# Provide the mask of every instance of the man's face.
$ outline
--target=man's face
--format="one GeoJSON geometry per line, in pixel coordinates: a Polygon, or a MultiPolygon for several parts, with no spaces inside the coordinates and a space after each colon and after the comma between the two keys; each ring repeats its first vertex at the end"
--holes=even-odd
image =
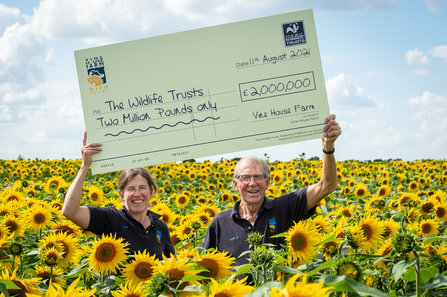
{"type": "MultiPolygon", "coordinates": [[[[247,183],[245,183],[236,178],[233,181],[234,188],[239,192],[241,197],[242,203],[246,204],[250,206],[255,206],[263,203],[263,199],[265,195],[266,190],[268,189],[270,180],[269,177],[265,178],[265,177],[257,181],[254,177],[251,177],[247,183]]],[[[257,164],[250,160],[244,160],[238,165],[239,173],[238,171],[239,176],[248,175],[263,175],[263,168],[262,164],[257,164]]]]}

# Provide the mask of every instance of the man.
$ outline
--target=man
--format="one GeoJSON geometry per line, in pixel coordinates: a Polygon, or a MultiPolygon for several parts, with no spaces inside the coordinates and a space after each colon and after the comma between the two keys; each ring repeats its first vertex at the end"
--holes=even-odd
{"type": "Polygon", "coordinates": [[[264,235],[262,243],[273,243],[278,250],[284,242],[284,238],[271,238],[271,236],[287,231],[295,222],[309,218],[314,214],[318,202],[337,189],[337,176],[336,163],[334,155],[334,143],[341,133],[341,129],[335,119],[335,115],[330,115],[325,120],[326,124],[323,129],[324,135],[322,139],[323,151],[323,165],[320,182],[304,188],[298,191],[270,200],[265,197],[265,193],[269,186],[270,180],[270,168],[261,158],[250,156],[241,159],[237,164],[234,171],[233,187],[240,193],[240,200],[234,204],[233,209],[222,212],[214,217],[208,229],[203,247],[207,249],[214,247],[221,251],[226,251],[236,258],[236,266],[248,263],[248,255],[239,258],[240,254],[250,248],[247,239],[249,232],[259,232],[264,235]]]}

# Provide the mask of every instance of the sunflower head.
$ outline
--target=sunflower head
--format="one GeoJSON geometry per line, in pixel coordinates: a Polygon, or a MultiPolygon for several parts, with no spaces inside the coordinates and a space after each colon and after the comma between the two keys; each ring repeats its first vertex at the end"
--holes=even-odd
{"type": "Polygon", "coordinates": [[[337,262],[335,271],[336,275],[340,276],[344,275],[353,280],[358,281],[362,275],[363,271],[360,266],[355,260],[356,259],[352,256],[345,257],[341,257],[337,262]]]}

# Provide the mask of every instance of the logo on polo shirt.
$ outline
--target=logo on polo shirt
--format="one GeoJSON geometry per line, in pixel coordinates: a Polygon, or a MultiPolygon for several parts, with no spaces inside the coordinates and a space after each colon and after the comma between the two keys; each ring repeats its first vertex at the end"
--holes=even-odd
{"type": "Polygon", "coordinates": [[[157,230],[156,233],[157,241],[160,245],[161,243],[161,234],[160,230],[157,230]]]}
{"type": "Polygon", "coordinates": [[[276,227],[276,222],[275,218],[271,218],[269,221],[269,225],[270,231],[271,233],[275,233],[276,227]]]}

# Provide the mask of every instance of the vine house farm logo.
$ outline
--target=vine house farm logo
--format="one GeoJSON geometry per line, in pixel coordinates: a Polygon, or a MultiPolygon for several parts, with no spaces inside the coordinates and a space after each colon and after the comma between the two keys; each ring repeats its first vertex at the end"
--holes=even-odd
{"type": "Polygon", "coordinates": [[[304,29],[303,21],[298,21],[294,22],[282,24],[284,40],[285,44],[286,47],[291,46],[303,44],[307,43],[306,37],[304,29]]]}
{"type": "Polygon", "coordinates": [[[108,92],[108,87],[106,83],[106,75],[105,73],[103,57],[99,56],[100,57],[86,58],[85,60],[87,71],[87,81],[91,84],[90,89],[90,94],[96,94],[108,92]]]}

